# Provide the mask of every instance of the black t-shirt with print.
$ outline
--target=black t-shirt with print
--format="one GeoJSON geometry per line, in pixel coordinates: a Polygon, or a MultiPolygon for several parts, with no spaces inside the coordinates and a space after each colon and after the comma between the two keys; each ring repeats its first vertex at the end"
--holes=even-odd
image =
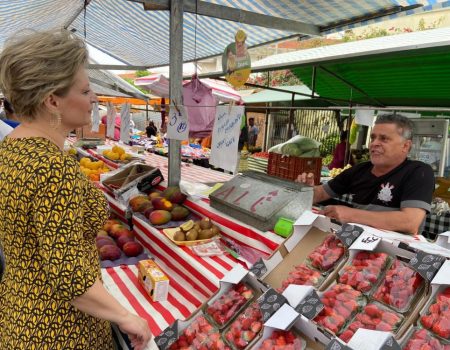
{"type": "Polygon", "coordinates": [[[405,207],[412,208],[421,208],[429,212],[432,199],[432,194],[434,190],[434,176],[432,168],[423,162],[406,159],[404,162],[387,174],[377,177],[371,173],[373,166],[371,162],[360,163],[345,171],[324,185],[325,191],[333,197],[340,195],[349,194],[353,195],[351,201],[355,207],[377,210],[394,210],[405,207]]]}

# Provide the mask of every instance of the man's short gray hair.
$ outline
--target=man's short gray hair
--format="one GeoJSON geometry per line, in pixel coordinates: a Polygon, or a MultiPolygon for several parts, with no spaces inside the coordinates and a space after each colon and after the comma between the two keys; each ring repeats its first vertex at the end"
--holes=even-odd
{"type": "Polygon", "coordinates": [[[395,124],[400,130],[401,128],[401,133],[402,137],[408,140],[412,140],[413,134],[414,126],[411,120],[404,116],[399,114],[384,114],[377,117],[375,124],[395,124]]]}

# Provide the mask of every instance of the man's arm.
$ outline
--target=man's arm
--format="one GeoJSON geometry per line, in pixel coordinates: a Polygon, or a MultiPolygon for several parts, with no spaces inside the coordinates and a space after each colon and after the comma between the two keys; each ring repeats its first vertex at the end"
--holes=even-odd
{"type": "Polygon", "coordinates": [[[331,197],[324,189],[323,185],[321,185],[315,186],[314,185],[314,174],[312,173],[303,173],[297,176],[296,182],[302,183],[310,186],[314,186],[314,188],[313,189],[314,194],[313,195],[313,204],[330,199],[331,197]]]}
{"type": "Polygon", "coordinates": [[[400,232],[413,235],[418,234],[419,228],[425,217],[426,213],[425,209],[415,208],[401,208],[400,210],[392,211],[370,211],[337,205],[332,205],[330,206],[326,206],[320,213],[326,216],[335,219],[341,223],[349,223],[347,222],[357,223],[391,231],[400,232]]]}

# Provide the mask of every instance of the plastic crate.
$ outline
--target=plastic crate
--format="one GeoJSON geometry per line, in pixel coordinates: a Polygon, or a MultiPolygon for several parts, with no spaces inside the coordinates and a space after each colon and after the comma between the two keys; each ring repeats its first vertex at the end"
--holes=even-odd
{"type": "Polygon", "coordinates": [[[321,171],[322,165],[322,158],[319,157],[315,158],[306,158],[291,156],[285,156],[277,153],[269,153],[269,158],[267,170],[267,174],[271,176],[281,177],[285,179],[294,180],[298,177],[298,175],[304,172],[309,173],[313,173],[314,175],[315,184],[318,185],[320,182],[321,171]]]}

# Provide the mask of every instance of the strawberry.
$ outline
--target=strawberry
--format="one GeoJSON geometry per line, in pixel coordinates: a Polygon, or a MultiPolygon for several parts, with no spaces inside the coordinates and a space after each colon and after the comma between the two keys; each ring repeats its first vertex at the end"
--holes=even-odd
{"type": "Polygon", "coordinates": [[[246,331],[242,332],[242,339],[243,339],[248,343],[253,340],[256,334],[254,334],[256,333],[249,330],[246,331]]]}
{"type": "Polygon", "coordinates": [[[380,311],[377,306],[373,304],[369,304],[364,308],[364,312],[369,316],[373,318],[375,317],[379,317],[380,315],[380,311]]]}
{"type": "Polygon", "coordinates": [[[352,337],[354,333],[354,332],[350,330],[347,330],[343,332],[339,337],[341,339],[345,342],[348,343],[349,341],[352,337]]]}
{"type": "Polygon", "coordinates": [[[262,328],[262,324],[263,323],[256,321],[251,324],[251,329],[254,333],[258,333],[261,329],[262,328]]]}

